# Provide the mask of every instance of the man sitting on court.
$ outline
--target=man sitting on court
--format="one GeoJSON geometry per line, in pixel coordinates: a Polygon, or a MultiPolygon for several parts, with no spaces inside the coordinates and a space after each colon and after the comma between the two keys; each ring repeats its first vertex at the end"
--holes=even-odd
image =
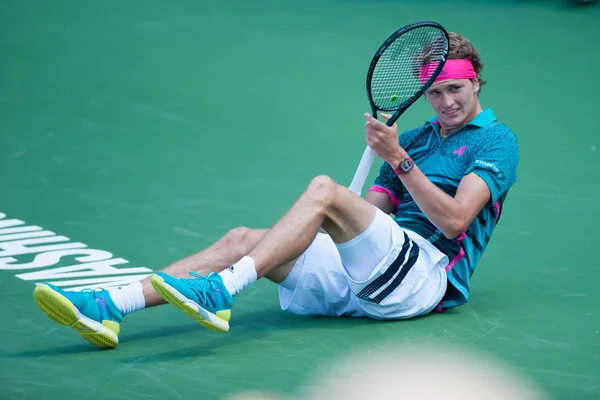
{"type": "Polygon", "coordinates": [[[509,128],[498,122],[492,110],[480,108],[479,93],[484,82],[481,77],[482,64],[478,53],[468,40],[451,32],[449,57],[440,75],[426,93],[426,98],[437,116],[421,126],[398,135],[397,125],[389,126],[366,113],[366,142],[384,162],[371,190],[363,199],[324,175],[316,177],[287,213],[269,230],[235,228],[206,250],[175,263],[146,280],[110,290],[68,292],[50,284],[38,284],[33,295],[41,309],[57,322],[70,326],[93,344],[104,347],[116,347],[122,317],[137,310],[169,302],[209,329],[228,332],[234,296],[259,278],[266,277],[279,285],[279,300],[282,308],[296,314],[311,315],[369,317],[375,319],[405,319],[461,305],[468,301],[470,280],[498,222],[507,193],[516,180],[519,155],[516,138],[509,128]]]}

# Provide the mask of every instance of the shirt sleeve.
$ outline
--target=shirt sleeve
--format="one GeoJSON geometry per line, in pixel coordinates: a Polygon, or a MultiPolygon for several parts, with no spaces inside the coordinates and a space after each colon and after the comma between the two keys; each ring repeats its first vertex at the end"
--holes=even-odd
{"type": "Polygon", "coordinates": [[[400,204],[404,190],[403,184],[388,163],[384,162],[381,167],[379,174],[370,190],[371,191],[386,193],[392,202],[397,208],[400,204]]]}
{"type": "Polygon", "coordinates": [[[483,179],[489,188],[491,195],[490,203],[494,203],[500,199],[516,181],[517,175],[517,168],[519,160],[519,154],[517,142],[515,135],[506,127],[502,125],[500,130],[497,126],[490,134],[485,136],[489,141],[475,156],[472,163],[465,172],[465,175],[473,172],[483,179]]]}

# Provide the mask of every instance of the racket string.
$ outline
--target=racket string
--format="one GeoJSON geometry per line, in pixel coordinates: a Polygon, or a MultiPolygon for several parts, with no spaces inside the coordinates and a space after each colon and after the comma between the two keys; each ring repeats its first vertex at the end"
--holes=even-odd
{"type": "MultiPolygon", "coordinates": [[[[375,65],[371,79],[370,89],[373,102],[380,110],[394,110],[399,108],[421,90],[422,86],[419,73],[422,66],[426,64],[432,64],[440,62],[445,54],[447,44],[444,34],[438,28],[430,26],[423,26],[411,30],[396,38],[383,52],[375,65]]],[[[434,67],[424,73],[425,80],[429,78],[434,72],[434,67]]]]}

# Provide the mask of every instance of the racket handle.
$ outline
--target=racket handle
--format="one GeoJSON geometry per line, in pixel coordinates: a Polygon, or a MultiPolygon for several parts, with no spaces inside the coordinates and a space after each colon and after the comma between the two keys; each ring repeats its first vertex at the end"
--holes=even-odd
{"type": "Polygon", "coordinates": [[[349,188],[350,190],[359,196],[361,196],[362,190],[367,178],[373,163],[376,155],[371,148],[367,146],[364,152],[358,167],[349,188]]]}

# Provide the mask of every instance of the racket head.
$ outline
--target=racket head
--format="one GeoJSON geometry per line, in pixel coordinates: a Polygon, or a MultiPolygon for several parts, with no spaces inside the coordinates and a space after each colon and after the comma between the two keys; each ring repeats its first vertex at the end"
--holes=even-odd
{"type": "Polygon", "coordinates": [[[444,66],[449,50],[449,34],[442,25],[433,21],[420,21],[405,26],[393,33],[380,47],[375,54],[369,67],[366,84],[367,93],[374,117],[377,110],[382,111],[397,111],[387,124],[390,125],[432,85],[444,66]],[[425,63],[436,67],[426,72],[427,81],[423,82],[420,76],[420,69],[425,63]]]}

